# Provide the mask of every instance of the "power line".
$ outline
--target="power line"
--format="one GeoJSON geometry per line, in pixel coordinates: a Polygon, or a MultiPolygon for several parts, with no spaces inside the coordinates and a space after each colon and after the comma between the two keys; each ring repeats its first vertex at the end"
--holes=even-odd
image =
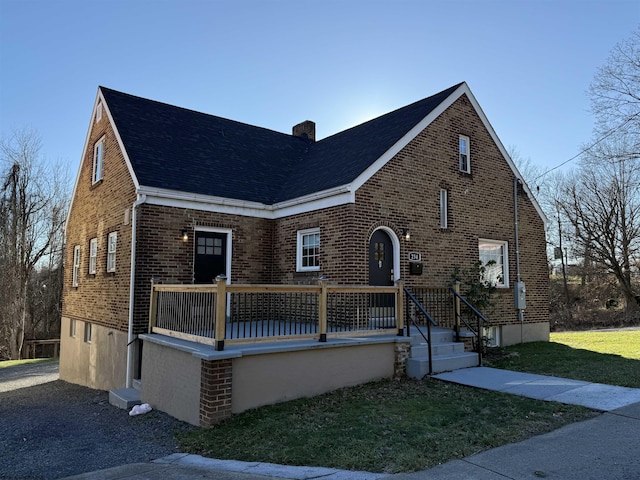
{"type": "Polygon", "coordinates": [[[578,153],[572,157],[556,166],[546,171],[534,179],[533,178],[533,182],[544,176],[549,173],[557,169],[574,160],[583,154],[587,152],[593,148],[607,138],[616,132],[621,129],[628,123],[640,115],[640,112],[635,114],[628,118],[625,122],[618,126],[613,128],[589,146],[583,149],[578,153]]]}

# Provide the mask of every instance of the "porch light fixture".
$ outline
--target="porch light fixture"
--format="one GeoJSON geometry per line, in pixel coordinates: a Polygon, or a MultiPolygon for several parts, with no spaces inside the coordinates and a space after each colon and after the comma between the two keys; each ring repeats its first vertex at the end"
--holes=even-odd
{"type": "Polygon", "coordinates": [[[183,242],[187,242],[189,238],[188,231],[187,229],[183,229],[181,233],[181,238],[183,242]]]}
{"type": "Polygon", "coordinates": [[[407,228],[401,228],[402,235],[406,241],[410,240],[410,230],[407,228]]]}

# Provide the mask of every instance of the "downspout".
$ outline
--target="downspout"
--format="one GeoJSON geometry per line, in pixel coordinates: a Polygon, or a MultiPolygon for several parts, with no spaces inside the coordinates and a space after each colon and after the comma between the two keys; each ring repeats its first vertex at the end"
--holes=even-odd
{"type": "MultiPolygon", "coordinates": [[[[518,184],[522,182],[516,177],[514,177],[514,218],[515,236],[516,258],[516,267],[517,285],[519,286],[521,281],[520,270],[519,236],[518,223],[518,200],[517,196],[518,192],[518,184]]],[[[521,343],[523,338],[523,329],[524,315],[522,309],[518,309],[518,320],[520,321],[521,329],[521,343]]],[[[517,292],[514,292],[514,295],[517,295],[517,292]]]]}
{"type": "Polygon", "coordinates": [[[136,255],[137,208],[146,201],[146,194],[141,194],[133,204],[132,209],[132,224],[131,247],[130,282],[129,301],[128,324],[127,362],[126,363],[126,388],[131,388],[132,384],[132,372],[131,372],[133,360],[133,344],[134,340],[133,329],[134,303],[135,277],[136,255]]]}

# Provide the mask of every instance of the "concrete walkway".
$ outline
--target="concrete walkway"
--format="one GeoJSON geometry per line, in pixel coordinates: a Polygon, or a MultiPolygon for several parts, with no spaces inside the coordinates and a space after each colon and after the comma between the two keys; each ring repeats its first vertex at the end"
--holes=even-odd
{"type": "Polygon", "coordinates": [[[482,480],[551,478],[567,480],[640,479],[640,390],[483,367],[477,367],[435,375],[442,380],[544,400],[580,405],[605,412],[604,414],[587,421],[575,423],[549,433],[480,453],[461,460],[455,460],[431,469],[407,474],[388,475],[364,472],[356,472],[314,467],[296,467],[259,463],[216,460],[193,455],[175,454],[147,464],[134,464],[68,478],[77,479],[108,480],[124,479],[135,480],[200,478],[209,479],[250,480],[268,479],[379,480],[425,480],[432,479],[455,480],[482,480]]]}
{"type": "Polygon", "coordinates": [[[606,385],[562,378],[511,371],[485,367],[475,367],[434,375],[434,378],[450,382],[488,390],[498,391],[546,401],[554,401],[566,404],[581,405],[595,410],[606,411],[614,410],[640,401],[640,389],[606,385]]]}

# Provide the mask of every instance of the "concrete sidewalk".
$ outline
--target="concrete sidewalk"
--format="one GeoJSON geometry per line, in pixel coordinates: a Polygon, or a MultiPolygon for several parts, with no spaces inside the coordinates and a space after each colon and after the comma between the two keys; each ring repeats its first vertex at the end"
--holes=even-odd
{"type": "Polygon", "coordinates": [[[207,479],[256,480],[270,478],[304,480],[318,479],[329,480],[424,480],[428,479],[461,480],[475,479],[480,480],[551,478],[571,480],[640,479],[640,390],[483,367],[477,367],[435,375],[441,380],[543,400],[586,406],[606,413],[590,420],[569,425],[550,433],[493,449],[459,460],[455,460],[431,469],[407,474],[388,475],[365,472],[356,472],[317,467],[294,467],[269,464],[208,459],[196,455],[174,454],[151,463],[128,465],[71,477],[75,479],[108,480],[124,479],[135,480],[200,478],[207,479]]]}

